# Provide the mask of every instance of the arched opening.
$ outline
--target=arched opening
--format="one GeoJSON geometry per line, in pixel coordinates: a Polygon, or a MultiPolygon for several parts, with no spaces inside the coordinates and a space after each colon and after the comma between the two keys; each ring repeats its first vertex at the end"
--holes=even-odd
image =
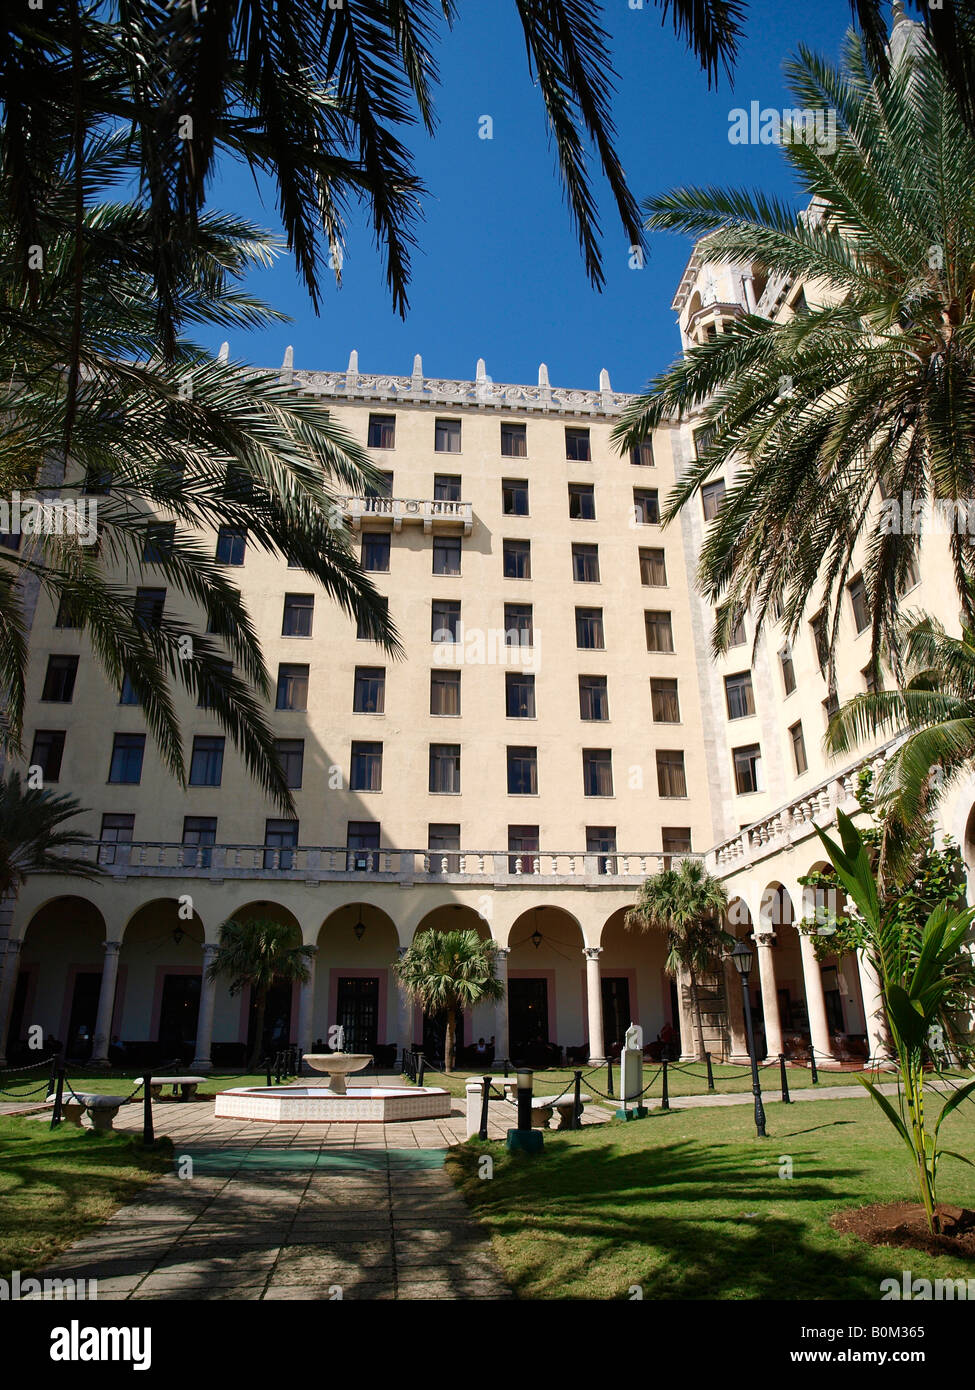
{"type": "Polygon", "coordinates": [[[28,1029],[40,1026],[47,1041],[73,1060],[86,1061],[91,1057],[104,961],[105,922],[100,911],[88,900],[72,894],[51,899],[34,914],[26,930],[20,955],[18,979],[14,987],[8,1034],[8,1058],[15,1062],[27,1057],[28,1029]]]}
{"type": "MultiPolygon", "coordinates": [[[[493,1001],[479,1005],[472,1010],[458,1013],[456,1021],[455,1055],[457,1067],[479,1066],[493,1059],[497,1046],[496,1006],[493,1001]]],[[[433,909],[423,917],[414,932],[414,939],[423,932],[434,930],[443,932],[473,929],[483,941],[491,939],[490,927],[483,917],[471,907],[463,904],[445,904],[433,909]]],[[[413,1010],[413,1035],[421,1039],[425,1056],[439,1059],[444,1056],[447,1018],[445,1013],[428,1014],[417,1005],[413,1010]]]]}
{"type": "Polygon", "coordinates": [[[173,1061],[185,1067],[192,1062],[195,1052],[202,981],[204,927],[198,915],[186,904],[175,898],[164,898],[141,905],[124,928],[119,956],[115,1024],[110,1034],[109,1060],[127,1065],[173,1061]]]}
{"type": "Polygon", "coordinates": [[[318,949],[312,1026],[315,1052],[340,1044],[344,1051],[373,1054],[378,1066],[392,1066],[396,1058],[399,993],[392,967],[397,958],[398,940],[397,928],[387,913],[369,903],[350,903],[335,910],[322,922],[317,939],[318,949]]]}
{"type": "MultiPolygon", "coordinates": [[[[229,993],[227,977],[223,977],[223,988],[218,989],[215,1014],[215,1037],[220,1037],[222,1046],[214,1048],[214,1061],[219,1056],[222,1063],[242,1065],[254,1050],[256,1042],[258,1057],[272,1056],[279,1050],[296,1041],[300,984],[279,977],[272,983],[263,1002],[263,1016],[258,992],[247,985],[236,996],[229,993]]],[[[241,923],[264,920],[283,924],[287,929],[285,940],[288,946],[302,945],[302,933],[296,916],[279,903],[263,900],[247,902],[227,916],[241,923]]]]}
{"type": "MultiPolygon", "coordinates": [[[[869,1049],[860,974],[856,955],[851,951],[840,952],[830,949],[830,923],[834,915],[846,911],[846,895],[840,887],[827,889],[805,886],[803,893],[803,921],[819,923],[819,929],[813,939],[822,982],[825,1011],[832,1049],[838,1059],[866,1058],[869,1049]]],[[[803,877],[829,870],[831,866],[824,861],[816,861],[803,877]]]]}
{"type": "Polygon", "coordinates": [[[584,935],[578,922],[569,912],[554,906],[541,906],[524,911],[514,922],[509,933],[508,990],[509,1049],[512,1061],[535,1066],[556,1065],[567,1052],[571,1060],[584,1060],[589,1055],[585,962],[583,955],[584,935]]]}
{"type": "Polygon", "coordinates": [[[807,1056],[810,1043],[810,1032],[801,949],[792,899],[787,889],[780,882],[772,882],[764,890],[760,911],[761,931],[774,933],[773,953],[776,995],[783,1048],[786,1055],[807,1056]]]}
{"type": "Polygon", "coordinates": [[[646,1054],[656,1060],[666,1054],[669,1059],[676,1059],[680,1052],[680,1012],[676,981],[666,971],[666,934],[662,931],[627,929],[624,924],[628,908],[620,908],[608,918],[601,931],[600,981],[603,1022],[603,1055],[617,1057],[624,1044],[627,1030],[632,1022],[642,1027],[646,1054]]]}

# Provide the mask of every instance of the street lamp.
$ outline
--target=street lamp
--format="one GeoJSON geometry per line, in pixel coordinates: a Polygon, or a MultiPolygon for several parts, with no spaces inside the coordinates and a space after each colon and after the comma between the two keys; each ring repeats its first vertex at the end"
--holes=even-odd
{"type": "Polygon", "coordinates": [[[739,940],[731,953],[731,959],[739,975],[741,982],[748,1051],[751,1066],[755,1121],[758,1137],[766,1137],[766,1119],[762,1100],[752,1021],[751,1004],[748,988],[748,981],[753,961],[753,953],[743,940],[739,940]]]}

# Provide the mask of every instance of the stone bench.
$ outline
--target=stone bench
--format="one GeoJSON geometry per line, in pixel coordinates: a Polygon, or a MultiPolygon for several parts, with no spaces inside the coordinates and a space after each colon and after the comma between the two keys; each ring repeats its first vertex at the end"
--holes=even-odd
{"type": "MultiPolygon", "coordinates": [[[[113,1121],[122,1105],[126,1103],[127,1097],[81,1092],[70,1092],[66,1091],[62,1098],[62,1114],[66,1122],[81,1127],[81,1117],[86,1111],[94,1129],[100,1131],[108,1131],[113,1129],[113,1121]]],[[[53,1093],[47,1097],[47,1103],[53,1105],[56,1097],[53,1093]]]]}
{"type": "MultiPolygon", "coordinates": [[[[561,1096],[534,1097],[532,1103],[532,1128],[547,1128],[555,1111],[558,1115],[557,1129],[571,1128],[575,1103],[574,1093],[561,1096]]],[[[466,1082],[466,1130],[468,1138],[479,1133],[484,1081],[472,1078],[466,1082]]],[[[500,1085],[505,1089],[505,1099],[516,1103],[517,1078],[493,1077],[492,1089],[500,1085]]],[[[506,1107],[511,1116],[511,1127],[515,1127],[517,1120],[517,1107],[513,1104],[506,1107]]],[[[581,1093],[580,1105],[591,1099],[587,1093],[581,1093]]]]}
{"type": "Polygon", "coordinates": [[[163,1086],[171,1085],[180,1088],[180,1097],[182,1101],[189,1101],[194,1097],[201,1078],[197,1076],[151,1076],[150,1081],[150,1093],[153,1099],[160,1098],[163,1086]]]}
{"type": "MultiPolygon", "coordinates": [[[[575,1106],[575,1096],[571,1094],[557,1097],[535,1097],[532,1101],[532,1128],[548,1128],[554,1111],[558,1114],[558,1121],[555,1128],[560,1130],[571,1128],[575,1106]]],[[[587,1093],[580,1093],[580,1118],[585,1103],[591,1099],[587,1093]]]]}

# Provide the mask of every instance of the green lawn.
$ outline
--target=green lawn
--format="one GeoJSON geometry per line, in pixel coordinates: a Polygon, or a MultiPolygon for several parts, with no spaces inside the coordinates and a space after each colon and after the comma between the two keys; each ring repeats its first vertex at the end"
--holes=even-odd
{"type": "MultiPolygon", "coordinates": [[[[652,1113],[643,1120],[546,1135],[541,1157],[508,1156],[502,1143],[469,1142],[449,1152],[448,1167],[478,1217],[490,1229],[496,1254],[513,1289],[523,1298],[626,1299],[637,1284],[647,1299],[879,1299],[879,1281],[907,1269],[924,1278],[975,1278],[975,1264],[901,1249],[872,1247],[829,1228],[828,1215],[845,1208],[900,1199],[916,1201],[907,1152],[872,1101],[805,1102],[792,1108],[769,1105],[769,1140],[756,1140],[750,1107],[652,1113]],[[479,1178],[479,1158],[488,1153],[495,1160],[492,1179],[479,1178]],[[791,1158],[792,1179],[779,1175],[791,1158]]],[[[971,1168],[946,1157],[941,1172],[939,1200],[975,1206],[975,1183],[971,1168]]],[[[975,1106],[965,1104],[945,1122],[945,1141],[963,1154],[975,1153],[975,1106]]]]}
{"type": "Polygon", "coordinates": [[[141,1143],[119,1132],[99,1133],[64,1124],[53,1132],[35,1119],[0,1116],[0,1277],[15,1268],[26,1274],[49,1262],[55,1254],[106,1220],[118,1207],[132,1200],[158,1173],[172,1169],[172,1147],[169,1140],[159,1140],[153,1150],[143,1151],[141,1143]]]}
{"type": "MultiPolygon", "coordinates": [[[[128,1097],[139,1088],[135,1098],[141,1099],[141,1078],[130,1070],[122,1072],[107,1070],[85,1073],[83,1064],[76,1070],[68,1067],[67,1080],[76,1091],[91,1091],[106,1094],[118,1094],[128,1097]]],[[[235,1087],[266,1085],[266,1073],[259,1073],[242,1076],[237,1073],[226,1075],[212,1073],[199,1078],[198,1096],[214,1096],[217,1092],[235,1087]]],[[[29,1094],[41,1085],[34,1076],[5,1082],[0,1100],[10,1104],[23,1097],[25,1104],[42,1103],[48,1091],[46,1081],[38,1094],[29,1094]]],[[[163,1096],[167,1101],[170,1097],[171,1088],[166,1087],[163,1096]]],[[[192,1074],[189,1072],[174,1072],[171,1068],[168,1074],[192,1074]]]]}

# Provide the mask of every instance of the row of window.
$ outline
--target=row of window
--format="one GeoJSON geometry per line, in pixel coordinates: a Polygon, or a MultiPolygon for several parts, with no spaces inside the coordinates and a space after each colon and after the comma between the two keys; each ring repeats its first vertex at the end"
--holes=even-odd
{"type": "MultiPolygon", "coordinates": [[[[392,414],[369,413],[367,443],[370,448],[388,450],[396,447],[396,416],[392,414]]],[[[440,453],[454,454],[462,452],[462,420],[454,418],[436,418],[434,424],[434,451],[440,453]]],[[[527,427],[526,423],[500,422],[500,453],[506,457],[527,457],[527,427]]],[[[565,456],[568,460],[586,462],[592,460],[590,429],[585,426],[564,426],[565,456]]],[[[639,466],[653,466],[654,460],[651,440],[630,451],[630,462],[639,466]]]]}
{"type": "MultiPolygon", "coordinates": [[[[217,842],[217,817],[184,817],[182,842],[187,848],[183,863],[188,867],[210,868],[213,848],[217,842]]],[[[265,822],[265,867],[291,868],[293,853],[299,844],[299,821],[268,818],[265,822]]],[[[508,825],[507,848],[510,855],[509,872],[533,873],[538,868],[531,857],[540,852],[539,825],[508,825]]],[[[348,821],[346,831],[346,846],[350,855],[350,867],[363,870],[369,866],[369,855],[381,850],[381,823],[373,821],[348,821]]],[[[135,820],[134,814],[107,814],[102,816],[100,862],[105,865],[115,862],[116,854],[112,845],[133,843],[135,820]]],[[[427,846],[432,856],[447,856],[447,872],[459,872],[460,823],[428,823],[427,846]]],[[[617,853],[616,826],[586,826],[586,852],[602,855],[617,853]]],[[[662,851],[666,854],[690,853],[691,849],[690,827],[662,827],[662,851]]],[[[615,864],[603,860],[599,866],[601,872],[615,872],[615,864]]]]}

